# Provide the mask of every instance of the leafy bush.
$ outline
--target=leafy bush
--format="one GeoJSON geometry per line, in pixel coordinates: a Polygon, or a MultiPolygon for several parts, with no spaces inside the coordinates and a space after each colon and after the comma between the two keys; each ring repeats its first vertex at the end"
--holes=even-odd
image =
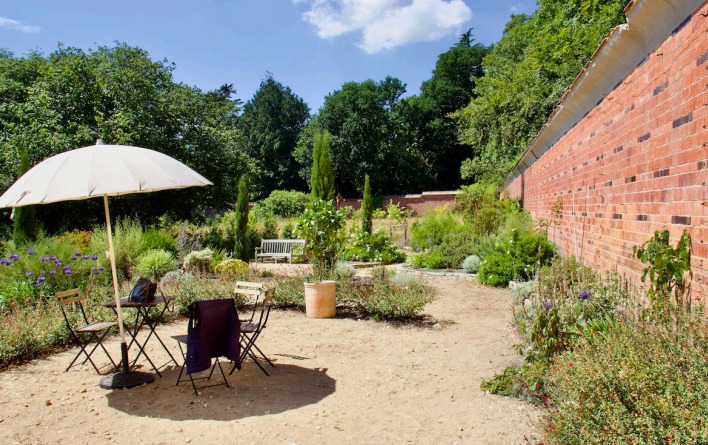
{"type": "Polygon", "coordinates": [[[418,250],[441,244],[445,236],[459,231],[461,227],[461,223],[456,220],[446,206],[442,206],[427,215],[421,220],[414,223],[411,230],[411,247],[418,250]]]}
{"type": "Polygon", "coordinates": [[[456,209],[464,212],[469,215],[475,215],[480,209],[493,207],[498,204],[497,186],[493,184],[476,183],[468,186],[462,185],[460,193],[456,195],[455,200],[456,209]]]}
{"type": "MultiPolygon", "coordinates": [[[[133,266],[146,248],[143,239],[143,231],[140,222],[129,218],[125,218],[116,222],[113,226],[113,241],[117,272],[120,279],[130,279],[133,266]]],[[[94,252],[104,252],[108,251],[108,242],[105,228],[97,227],[94,230],[91,240],[91,250],[94,252]]],[[[110,260],[103,255],[99,256],[100,266],[110,269],[110,260]]]]}
{"type": "Polygon", "coordinates": [[[295,238],[295,234],[294,232],[295,226],[291,221],[287,221],[284,225],[281,234],[280,238],[285,239],[293,239],[295,238]]]}
{"type": "Polygon", "coordinates": [[[161,249],[170,252],[175,258],[179,252],[175,238],[167,231],[156,228],[150,228],[143,233],[143,249],[148,250],[161,249]]]}
{"type": "Polygon", "coordinates": [[[480,267],[481,261],[480,257],[476,255],[471,255],[464,259],[462,264],[462,268],[468,273],[473,274],[478,272],[480,267]]]}
{"type": "Polygon", "coordinates": [[[154,250],[149,250],[142,255],[135,266],[135,270],[142,276],[154,281],[158,281],[168,272],[174,269],[177,263],[172,252],[161,249],[152,249],[154,250]]]}
{"type": "Polygon", "coordinates": [[[318,200],[313,202],[311,208],[306,209],[300,219],[296,230],[299,236],[306,240],[306,249],[312,258],[313,272],[316,280],[321,281],[325,275],[329,274],[335,265],[344,241],[342,232],[345,222],[345,212],[341,210],[335,210],[333,201],[326,201],[318,200]]]}
{"type": "Polygon", "coordinates": [[[305,304],[304,289],[304,277],[289,277],[287,278],[276,281],[276,290],[273,299],[275,306],[283,308],[304,308],[305,304]]]}
{"type": "Polygon", "coordinates": [[[214,258],[214,252],[210,249],[203,249],[205,250],[196,251],[189,253],[185,258],[183,264],[183,269],[192,272],[212,272],[212,262],[214,258]]]}
{"type": "Polygon", "coordinates": [[[515,271],[513,261],[510,261],[510,257],[500,252],[492,252],[480,265],[478,272],[478,278],[481,283],[493,286],[507,286],[512,279],[514,279],[515,271]]]}
{"type": "Polygon", "coordinates": [[[547,382],[549,408],[546,413],[547,433],[560,444],[597,444],[620,443],[655,444],[675,443],[680,444],[697,444],[708,443],[708,404],[706,398],[708,383],[708,342],[705,332],[698,323],[684,321],[675,326],[646,325],[642,323],[622,323],[597,340],[583,344],[571,354],[564,354],[551,366],[547,382]]]}
{"type": "Polygon", "coordinates": [[[310,199],[308,195],[302,192],[294,191],[274,190],[269,196],[256,204],[253,212],[259,217],[263,216],[268,214],[286,218],[294,217],[300,215],[308,206],[310,199]]]}
{"type": "Polygon", "coordinates": [[[234,298],[237,308],[243,307],[245,303],[245,299],[234,295],[233,292],[235,282],[226,277],[215,279],[198,274],[180,271],[173,271],[166,274],[160,282],[160,286],[165,294],[175,295],[177,297],[175,301],[176,307],[181,315],[189,315],[188,307],[192,302],[206,300],[229,298],[234,298]]]}
{"type": "Polygon", "coordinates": [[[214,269],[217,274],[230,276],[231,277],[239,277],[244,275],[249,272],[249,264],[237,259],[229,259],[219,263],[214,269]]]}
{"type": "Polygon", "coordinates": [[[368,262],[373,261],[385,264],[404,262],[406,255],[398,250],[396,246],[390,243],[390,240],[383,230],[379,230],[372,233],[368,233],[364,230],[354,229],[350,237],[349,242],[342,254],[342,259],[346,261],[361,261],[368,262]]]}
{"type": "Polygon", "coordinates": [[[371,286],[362,287],[361,304],[367,314],[377,321],[409,318],[420,313],[427,304],[432,301],[433,297],[432,289],[421,280],[411,279],[406,281],[405,285],[401,286],[391,279],[391,273],[382,268],[377,268],[372,271],[373,279],[371,286]]]}

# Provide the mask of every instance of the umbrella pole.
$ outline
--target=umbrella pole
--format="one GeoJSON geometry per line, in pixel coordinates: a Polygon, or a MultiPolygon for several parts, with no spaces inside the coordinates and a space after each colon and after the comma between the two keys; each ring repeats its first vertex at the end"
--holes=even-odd
{"type": "Polygon", "coordinates": [[[125,374],[129,372],[127,344],[126,344],[122,309],[120,303],[120,294],[118,285],[117,272],[115,257],[115,253],[113,245],[112,230],[108,202],[108,196],[104,196],[104,208],[106,219],[106,224],[108,243],[108,250],[107,254],[110,260],[115,301],[117,314],[121,345],[122,370],[125,374]]]}
{"type": "Polygon", "coordinates": [[[125,337],[125,333],[123,323],[123,315],[120,303],[120,294],[118,285],[115,255],[113,243],[108,202],[108,196],[104,194],[104,206],[109,249],[107,253],[110,259],[113,285],[121,344],[122,367],[121,371],[109,375],[101,379],[99,386],[105,389],[116,389],[129,388],[152,382],[155,377],[150,373],[131,371],[129,369],[128,350],[125,337]]]}

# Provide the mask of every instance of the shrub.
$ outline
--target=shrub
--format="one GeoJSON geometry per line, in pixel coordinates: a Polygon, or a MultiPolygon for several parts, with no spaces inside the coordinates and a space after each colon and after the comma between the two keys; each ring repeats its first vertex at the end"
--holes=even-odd
{"type": "Polygon", "coordinates": [[[486,207],[494,207],[498,202],[497,187],[493,184],[477,183],[470,185],[461,187],[461,192],[455,198],[455,204],[457,209],[470,215],[474,215],[479,210],[486,207]]]}
{"type": "Polygon", "coordinates": [[[480,267],[481,261],[480,257],[476,255],[471,255],[464,259],[462,264],[462,268],[469,274],[473,274],[478,272],[480,267]]]}
{"type": "MultiPolygon", "coordinates": [[[[116,222],[113,226],[113,241],[117,272],[120,279],[130,279],[133,266],[145,249],[143,238],[143,231],[140,222],[129,218],[125,218],[116,222]]],[[[104,252],[108,251],[108,242],[105,227],[96,227],[91,239],[91,250],[94,252],[104,252]]],[[[110,260],[104,255],[99,256],[100,265],[106,269],[110,269],[110,260]]]]}
{"type": "Polygon", "coordinates": [[[170,252],[175,258],[179,252],[175,238],[167,231],[156,228],[150,228],[143,233],[143,249],[148,250],[161,249],[170,252]]]}
{"type": "Polygon", "coordinates": [[[190,253],[184,258],[183,267],[186,271],[195,272],[212,272],[212,263],[214,256],[214,252],[210,249],[203,249],[205,250],[195,251],[190,253]]]}
{"type": "Polygon", "coordinates": [[[146,252],[142,255],[135,266],[135,270],[142,276],[157,282],[168,272],[172,270],[176,267],[176,261],[172,253],[166,250],[160,249],[154,249],[146,252]]]}
{"type": "Polygon", "coordinates": [[[289,277],[284,279],[276,281],[276,290],[273,299],[275,306],[283,308],[291,308],[295,307],[300,308],[304,308],[305,304],[304,289],[304,277],[289,277]]]}
{"type": "Polygon", "coordinates": [[[243,276],[249,272],[249,264],[237,259],[231,259],[220,262],[214,269],[217,274],[230,276],[233,277],[243,276]]]}
{"type": "Polygon", "coordinates": [[[397,249],[395,245],[391,244],[389,239],[385,232],[381,230],[371,233],[355,229],[352,233],[348,244],[342,254],[342,259],[346,261],[362,261],[367,262],[374,261],[386,264],[404,262],[406,255],[397,249]]]}
{"type": "Polygon", "coordinates": [[[445,235],[441,243],[432,247],[426,252],[420,254],[423,267],[434,269],[453,269],[458,267],[467,256],[473,253],[476,245],[476,238],[468,228],[464,226],[460,226],[459,231],[445,235]]]}
{"type": "Polygon", "coordinates": [[[364,288],[361,304],[367,314],[377,321],[409,318],[420,313],[423,309],[433,298],[432,289],[421,280],[408,280],[405,286],[398,285],[391,280],[391,274],[383,268],[377,268],[372,272],[373,278],[372,285],[368,288],[364,288]]]}
{"type": "Polygon", "coordinates": [[[234,251],[234,257],[247,262],[250,257],[250,245],[248,242],[248,235],[249,209],[248,192],[245,177],[241,176],[238,185],[238,190],[236,210],[235,226],[234,230],[235,236],[234,251]]]}
{"type": "Polygon", "coordinates": [[[182,315],[188,315],[189,312],[188,307],[191,303],[196,301],[226,298],[235,298],[236,308],[242,308],[246,300],[233,294],[234,282],[229,279],[224,277],[217,279],[206,277],[188,272],[178,271],[172,271],[165,275],[160,283],[162,289],[165,294],[175,295],[177,297],[175,301],[178,312],[182,315]]]}
{"type": "Polygon", "coordinates": [[[432,246],[441,244],[445,236],[460,230],[461,224],[453,218],[451,213],[446,206],[442,206],[427,215],[421,220],[413,224],[411,231],[411,245],[414,249],[419,248],[427,248],[432,246]]]}
{"type": "Polygon", "coordinates": [[[693,444],[708,443],[708,404],[705,399],[708,385],[708,340],[698,324],[684,321],[673,327],[628,323],[620,323],[606,335],[582,345],[571,354],[563,354],[551,367],[547,381],[549,408],[546,413],[547,434],[559,443],[570,444],[638,443],[643,444],[693,444]]]}
{"type": "Polygon", "coordinates": [[[296,236],[294,232],[295,226],[291,221],[287,221],[284,225],[281,234],[281,238],[284,239],[292,239],[296,236]]]}
{"type": "Polygon", "coordinates": [[[478,278],[481,283],[493,286],[507,286],[514,277],[515,273],[513,264],[509,257],[499,252],[492,252],[480,265],[478,272],[478,278]]]}
{"type": "Polygon", "coordinates": [[[253,212],[259,217],[268,214],[286,218],[291,218],[299,215],[306,209],[310,199],[308,195],[301,192],[295,191],[273,190],[269,196],[256,204],[253,212]]]}

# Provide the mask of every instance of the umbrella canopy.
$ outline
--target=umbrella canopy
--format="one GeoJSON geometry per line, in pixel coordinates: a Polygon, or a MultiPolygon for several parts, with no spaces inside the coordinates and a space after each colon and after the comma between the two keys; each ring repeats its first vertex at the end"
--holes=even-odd
{"type": "Polygon", "coordinates": [[[210,181],[180,162],[164,154],[144,148],[118,145],[103,145],[100,141],[94,146],[90,146],[61,153],[46,159],[29,170],[14,183],[0,198],[0,207],[13,207],[103,197],[109,248],[107,254],[110,259],[121,341],[123,371],[102,380],[101,386],[105,388],[131,387],[151,380],[153,375],[142,373],[131,373],[128,368],[128,358],[117,277],[108,203],[108,197],[129,194],[190,187],[212,185],[210,181]]]}
{"type": "Polygon", "coordinates": [[[210,181],[177,160],[159,152],[143,148],[118,145],[95,145],[61,153],[44,160],[25,173],[0,198],[0,207],[16,207],[37,204],[44,204],[70,200],[80,200],[94,197],[113,196],[198,186],[213,185],[210,181]]]}

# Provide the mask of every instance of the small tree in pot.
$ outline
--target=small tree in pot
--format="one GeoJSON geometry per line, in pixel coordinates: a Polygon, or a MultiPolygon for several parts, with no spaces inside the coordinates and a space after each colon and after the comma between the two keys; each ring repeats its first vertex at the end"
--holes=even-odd
{"type": "Polygon", "coordinates": [[[343,231],[346,214],[345,210],[335,210],[333,201],[316,200],[302,215],[296,228],[296,233],[306,241],[306,250],[311,258],[313,270],[314,282],[305,283],[306,308],[308,317],[319,318],[333,317],[336,313],[335,281],[327,281],[340,253],[344,240],[344,235],[343,231]]]}

